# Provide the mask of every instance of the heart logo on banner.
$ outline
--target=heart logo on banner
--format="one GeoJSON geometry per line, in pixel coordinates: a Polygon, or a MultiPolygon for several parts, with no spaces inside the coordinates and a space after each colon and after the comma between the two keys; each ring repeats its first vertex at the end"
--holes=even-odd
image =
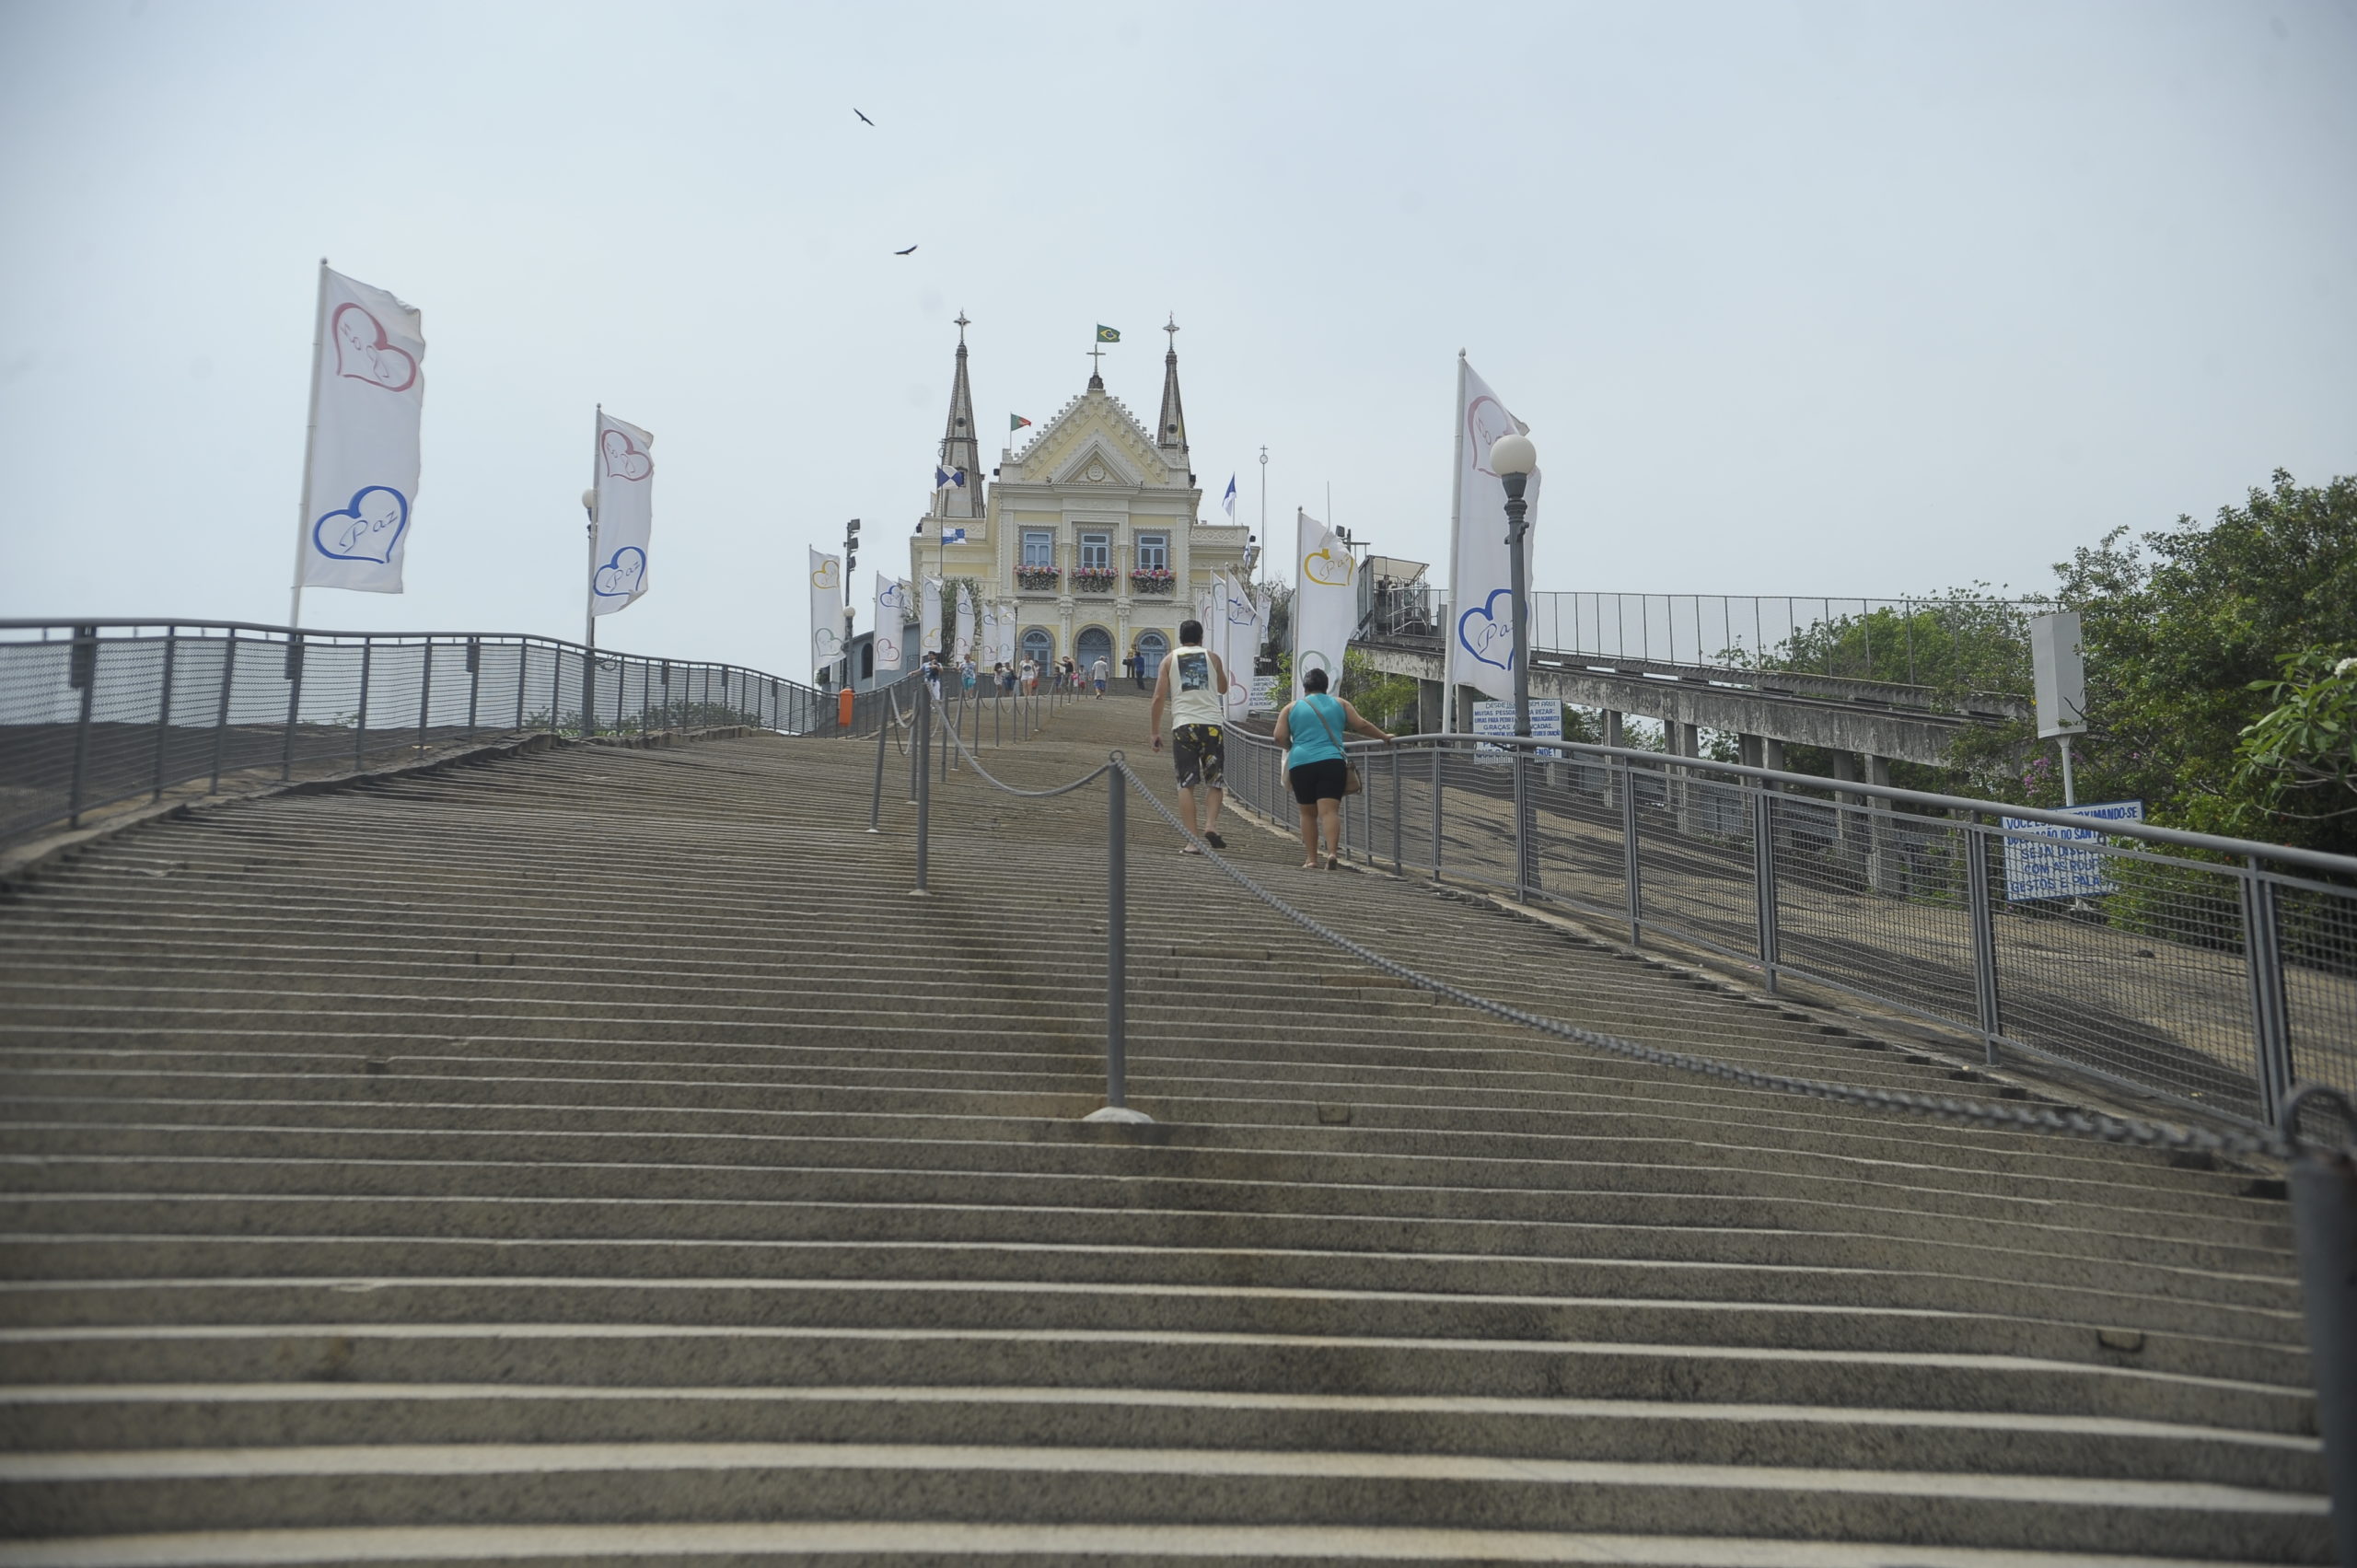
{"type": "Polygon", "coordinates": [[[331,559],[389,563],[391,552],[405,531],[410,505],[401,494],[388,486],[371,485],[355,492],[347,507],[325,514],[314,523],[313,535],[316,549],[331,559]]]}
{"type": "Polygon", "coordinates": [[[904,585],[895,584],[886,587],[878,596],[878,608],[906,613],[909,607],[909,592],[904,585]]]}
{"type": "Polygon", "coordinates": [[[340,305],[331,318],[339,375],[394,392],[407,391],[417,380],[417,362],[408,353],[391,345],[385,329],[370,312],[355,303],[340,305]]]}
{"type": "Polygon", "coordinates": [[[900,648],[897,640],[884,636],[880,633],[875,635],[874,646],[878,668],[898,667],[901,656],[900,648]]]}
{"type": "Polygon", "coordinates": [[[1511,609],[1510,602],[1504,614],[1510,619],[1500,619],[1497,607],[1500,598],[1510,599],[1511,589],[1503,588],[1492,591],[1481,606],[1468,610],[1458,620],[1457,635],[1461,645],[1477,660],[1502,669],[1511,669],[1513,662],[1511,609]]]}
{"type": "Polygon", "coordinates": [[[1297,660],[1297,675],[1306,675],[1310,669],[1322,669],[1332,675],[1332,662],[1329,656],[1317,650],[1302,650],[1297,660]]]}
{"type": "Polygon", "coordinates": [[[1339,558],[1332,556],[1329,550],[1322,549],[1304,559],[1304,572],[1309,580],[1326,586],[1348,586],[1352,580],[1354,563],[1347,554],[1339,558]]]}
{"type": "Polygon", "coordinates": [[[1520,430],[1519,423],[1491,396],[1476,397],[1466,412],[1471,463],[1477,471],[1496,477],[1486,466],[1492,447],[1508,432],[1520,430]]]}
{"type": "Polygon", "coordinates": [[[644,587],[646,558],[643,550],[626,546],[618,550],[609,563],[598,569],[593,580],[593,592],[599,597],[628,598],[643,590],[644,587]]]}
{"type": "Polygon", "coordinates": [[[601,435],[600,441],[607,474],[610,477],[630,482],[638,482],[648,478],[653,470],[651,458],[634,445],[625,434],[618,430],[608,429],[601,435]]]}
{"type": "Polygon", "coordinates": [[[811,574],[810,579],[813,587],[824,590],[832,590],[842,586],[837,558],[826,558],[819,570],[811,574]]]}
{"type": "Polygon", "coordinates": [[[822,627],[814,631],[813,637],[814,651],[821,661],[829,660],[841,651],[842,645],[840,633],[832,629],[822,627]]]}

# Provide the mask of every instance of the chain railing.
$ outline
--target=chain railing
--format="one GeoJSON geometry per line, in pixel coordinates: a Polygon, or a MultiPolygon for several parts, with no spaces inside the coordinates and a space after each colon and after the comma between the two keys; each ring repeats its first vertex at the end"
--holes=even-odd
{"type": "Polygon", "coordinates": [[[171,790],[319,776],[493,738],[541,732],[613,736],[740,725],[795,734],[834,733],[839,727],[838,699],[804,684],[730,664],[645,657],[527,634],[342,633],[239,622],[0,620],[0,842],[80,821],[87,813],[171,790]]]}
{"type": "MultiPolygon", "coordinates": [[[[1666,939],[1735,961],[1772,992],[1785,980],[1805,981],[1978,1037],[1990,1063],[2014,1051],[2259,1129],[2279,1127],[2295,1079],[2357,1096],[2357,860],[2124,822],[2091,829],[2085,818],[1860,784],[1829,793],[1821,778],[1606,747],[1415,736],[1391,747],[1354,745],[1367,784],[1343,806],[1345,854],[1382,868],[1487,888],[1609,923],[1633,944],[1666,939]]],[[[1296,812],[1272,741],[1231,728],[1226,782],[1232,798],[1283,823],[1296,812]]]]}

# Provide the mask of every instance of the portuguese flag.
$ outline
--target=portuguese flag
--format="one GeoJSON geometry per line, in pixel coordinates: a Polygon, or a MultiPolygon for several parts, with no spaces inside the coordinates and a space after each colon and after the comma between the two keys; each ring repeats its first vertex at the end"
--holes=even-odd
{"type": "Polygon", "coordinates": [[[1120,331],[1099,323],[1097,328],[1097,341],[1100,343],[1117,343],[1120,341],[1120,331]]]}
{"type": "Polygon", "coordinates": [[[1010,413],[1009,432],[1033,424],[1032,421],[1017,414],[1010,413]]]}

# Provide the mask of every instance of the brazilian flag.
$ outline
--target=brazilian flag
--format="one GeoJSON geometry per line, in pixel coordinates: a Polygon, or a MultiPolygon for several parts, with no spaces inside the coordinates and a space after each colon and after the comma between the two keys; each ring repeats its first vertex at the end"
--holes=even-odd
{"type": "Polygon", "coordinates": [[[1099,323],[1097,328],[1097,341],[1100,343],[1117,343],[1120,341],[1120,331],[1099,323]]]}

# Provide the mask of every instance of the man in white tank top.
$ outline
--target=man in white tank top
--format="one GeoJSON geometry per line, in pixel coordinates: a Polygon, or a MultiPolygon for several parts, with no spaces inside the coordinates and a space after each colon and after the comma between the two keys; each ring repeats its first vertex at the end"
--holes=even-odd
{"type": "MultiPolygon", "coordinates": [[[[1224,693],[1228,683],[1223,661],[1202,646],[1202,622],[1189,618],[1178,626],[1179,647],[1162,662],[1156,680],[1149,718],[1153,749],[1161,749],[1165,710],[1169,709],[1174,760],[1188,827],[1215,850],[1226,847],[1215,830],[1224,800],[1224,693]],[[1208,808],[1199,820],[1197,788],[1208,793],[1208,808]]],[[[1200,853],[1191,842],[1181,853],[1200,853]]]]}

